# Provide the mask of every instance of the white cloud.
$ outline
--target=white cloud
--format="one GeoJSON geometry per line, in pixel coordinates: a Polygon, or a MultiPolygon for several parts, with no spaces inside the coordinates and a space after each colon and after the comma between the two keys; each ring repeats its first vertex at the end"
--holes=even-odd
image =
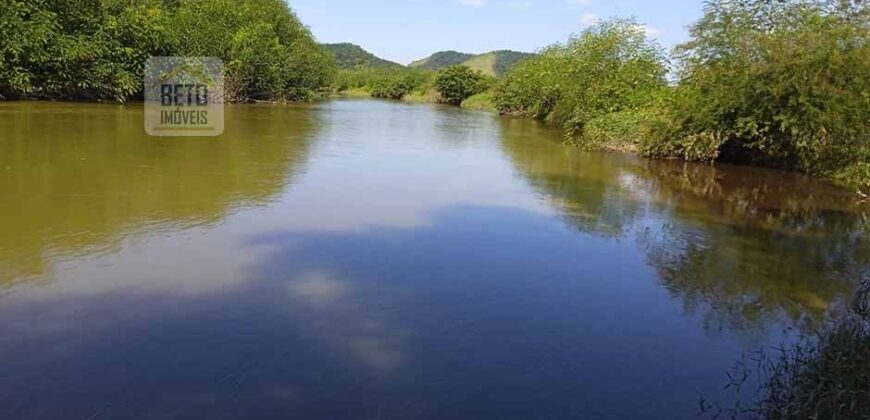
{"type": "Polygon", "coordinates": [[[486,0],[459,0],[461,4],[468,6],[474,7],[478,8],[483,6],[486,4],[486,0]]]}
{"type": "Polygon", "coordinates": [[[600,19],[598,15],[591,13],[584,13],[580,18],[580,22],[585,26],[591,26],[597,23],[600,19]]]}

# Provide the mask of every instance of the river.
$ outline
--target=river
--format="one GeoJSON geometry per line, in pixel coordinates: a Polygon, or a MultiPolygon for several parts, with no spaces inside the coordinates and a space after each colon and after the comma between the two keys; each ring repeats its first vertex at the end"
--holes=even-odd
{"type": "Polygon", "coordinates": [[[699,395],[726,403],[734,401],[725,374],[745,354],[788,341],[815,328],[848,297],[857,279],[870,271],[868,206],[857,203],[853,193],[795,174],[745,167],[646,160],[629,155],[587,152],[561,145],[559,132],[530,121],[440,106],[369,100],[334,100],[305,105],[228,106],[226,132],[218,138],[152,138],[144,134],[141,105],[0,102],[0,419],[437,419],[696,418],[699,395]]]}

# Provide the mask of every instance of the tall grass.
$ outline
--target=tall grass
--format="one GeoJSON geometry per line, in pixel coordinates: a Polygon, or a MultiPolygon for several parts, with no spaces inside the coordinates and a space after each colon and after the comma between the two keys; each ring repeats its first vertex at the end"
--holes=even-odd
{"type": "MultiPolygon", "coordinates": [[[[702,413],[711,414],[715,417],[768,419],[773,420],[800,419],[863,420],[870,419],[870,280],[865,280],[857,290],[851,310],[838,319],[830,322],[815,334],[804,336],[795,344],[777,349],[772,356],[765,352],[759,352],[754,368],[761,379],[759,388],[753,391],[753,401],[745,406],[742,400],[729,407],[723,408],[702,399],[701,403],[702,413]]],[[[753,372],[753,368],[740,362],[735,370],[728,375],[730,382],[728,387],[735,389],[739,398],[741,387],[753,372]]]]}

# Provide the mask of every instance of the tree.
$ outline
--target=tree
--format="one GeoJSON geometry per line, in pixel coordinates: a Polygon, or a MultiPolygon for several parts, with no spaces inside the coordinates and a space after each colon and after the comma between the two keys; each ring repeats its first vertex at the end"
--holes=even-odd
{"type": "Polygon", "coordinates": [[[487,89],[492,80],[478,71],[475,71],[466,66],[458,65],[449,67],[439,72],[435,80],[435,89],[440,95],[443,102],[449,104],[458,106],[466,99],[487,89]]]}
{"type": "Polygon", "coordinates": [[[667,108],[668,122],[657,129],[643,148],[651,156],[671,156],[703,160],[719,159],[798,170],[861,185],[870,185],[870,66],[870,10],[859,1],[788,0],[775,2],[763,0],[714,0],[707,4],[703,18],[691,28],[691,40],[677,49],[681,64],[676,97],[667,108]]]}
{"type": "Polygon", "coordinates": [[[251,98],[299,100],[307,99],[330,86],[335,66],[332,56],[318,46],[308,30],[282,0],[29,0],[25,1],[0,1],[0,30],[4,35],[0,48],[0,97],[12,97],[125,100],[141,95],[143,67],[148,57],[174,55],[219,57],[227,66],[228,91],[239,101],[251,98]]]}

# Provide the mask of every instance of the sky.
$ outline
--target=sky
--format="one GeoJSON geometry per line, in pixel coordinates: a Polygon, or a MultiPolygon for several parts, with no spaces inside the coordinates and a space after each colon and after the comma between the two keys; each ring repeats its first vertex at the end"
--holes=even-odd
{"type": "Polygon", "coordinates": [[[532,52],[551,44],[564,41],[573,33],[577,33],[597,20],[612,17],[635,17],[646,29],[647,33],[668,49],[688,38],[688,26],[701,16],[702,0],[661,0],[657,1],[627,0],[608,1],[604,0],[288,0],[289,4],[320,42],[353,42],[379,57],[405,64],[427,56],[437,51],[454,50],[470,53],[481,53],[502,49],[532,52]]]}

